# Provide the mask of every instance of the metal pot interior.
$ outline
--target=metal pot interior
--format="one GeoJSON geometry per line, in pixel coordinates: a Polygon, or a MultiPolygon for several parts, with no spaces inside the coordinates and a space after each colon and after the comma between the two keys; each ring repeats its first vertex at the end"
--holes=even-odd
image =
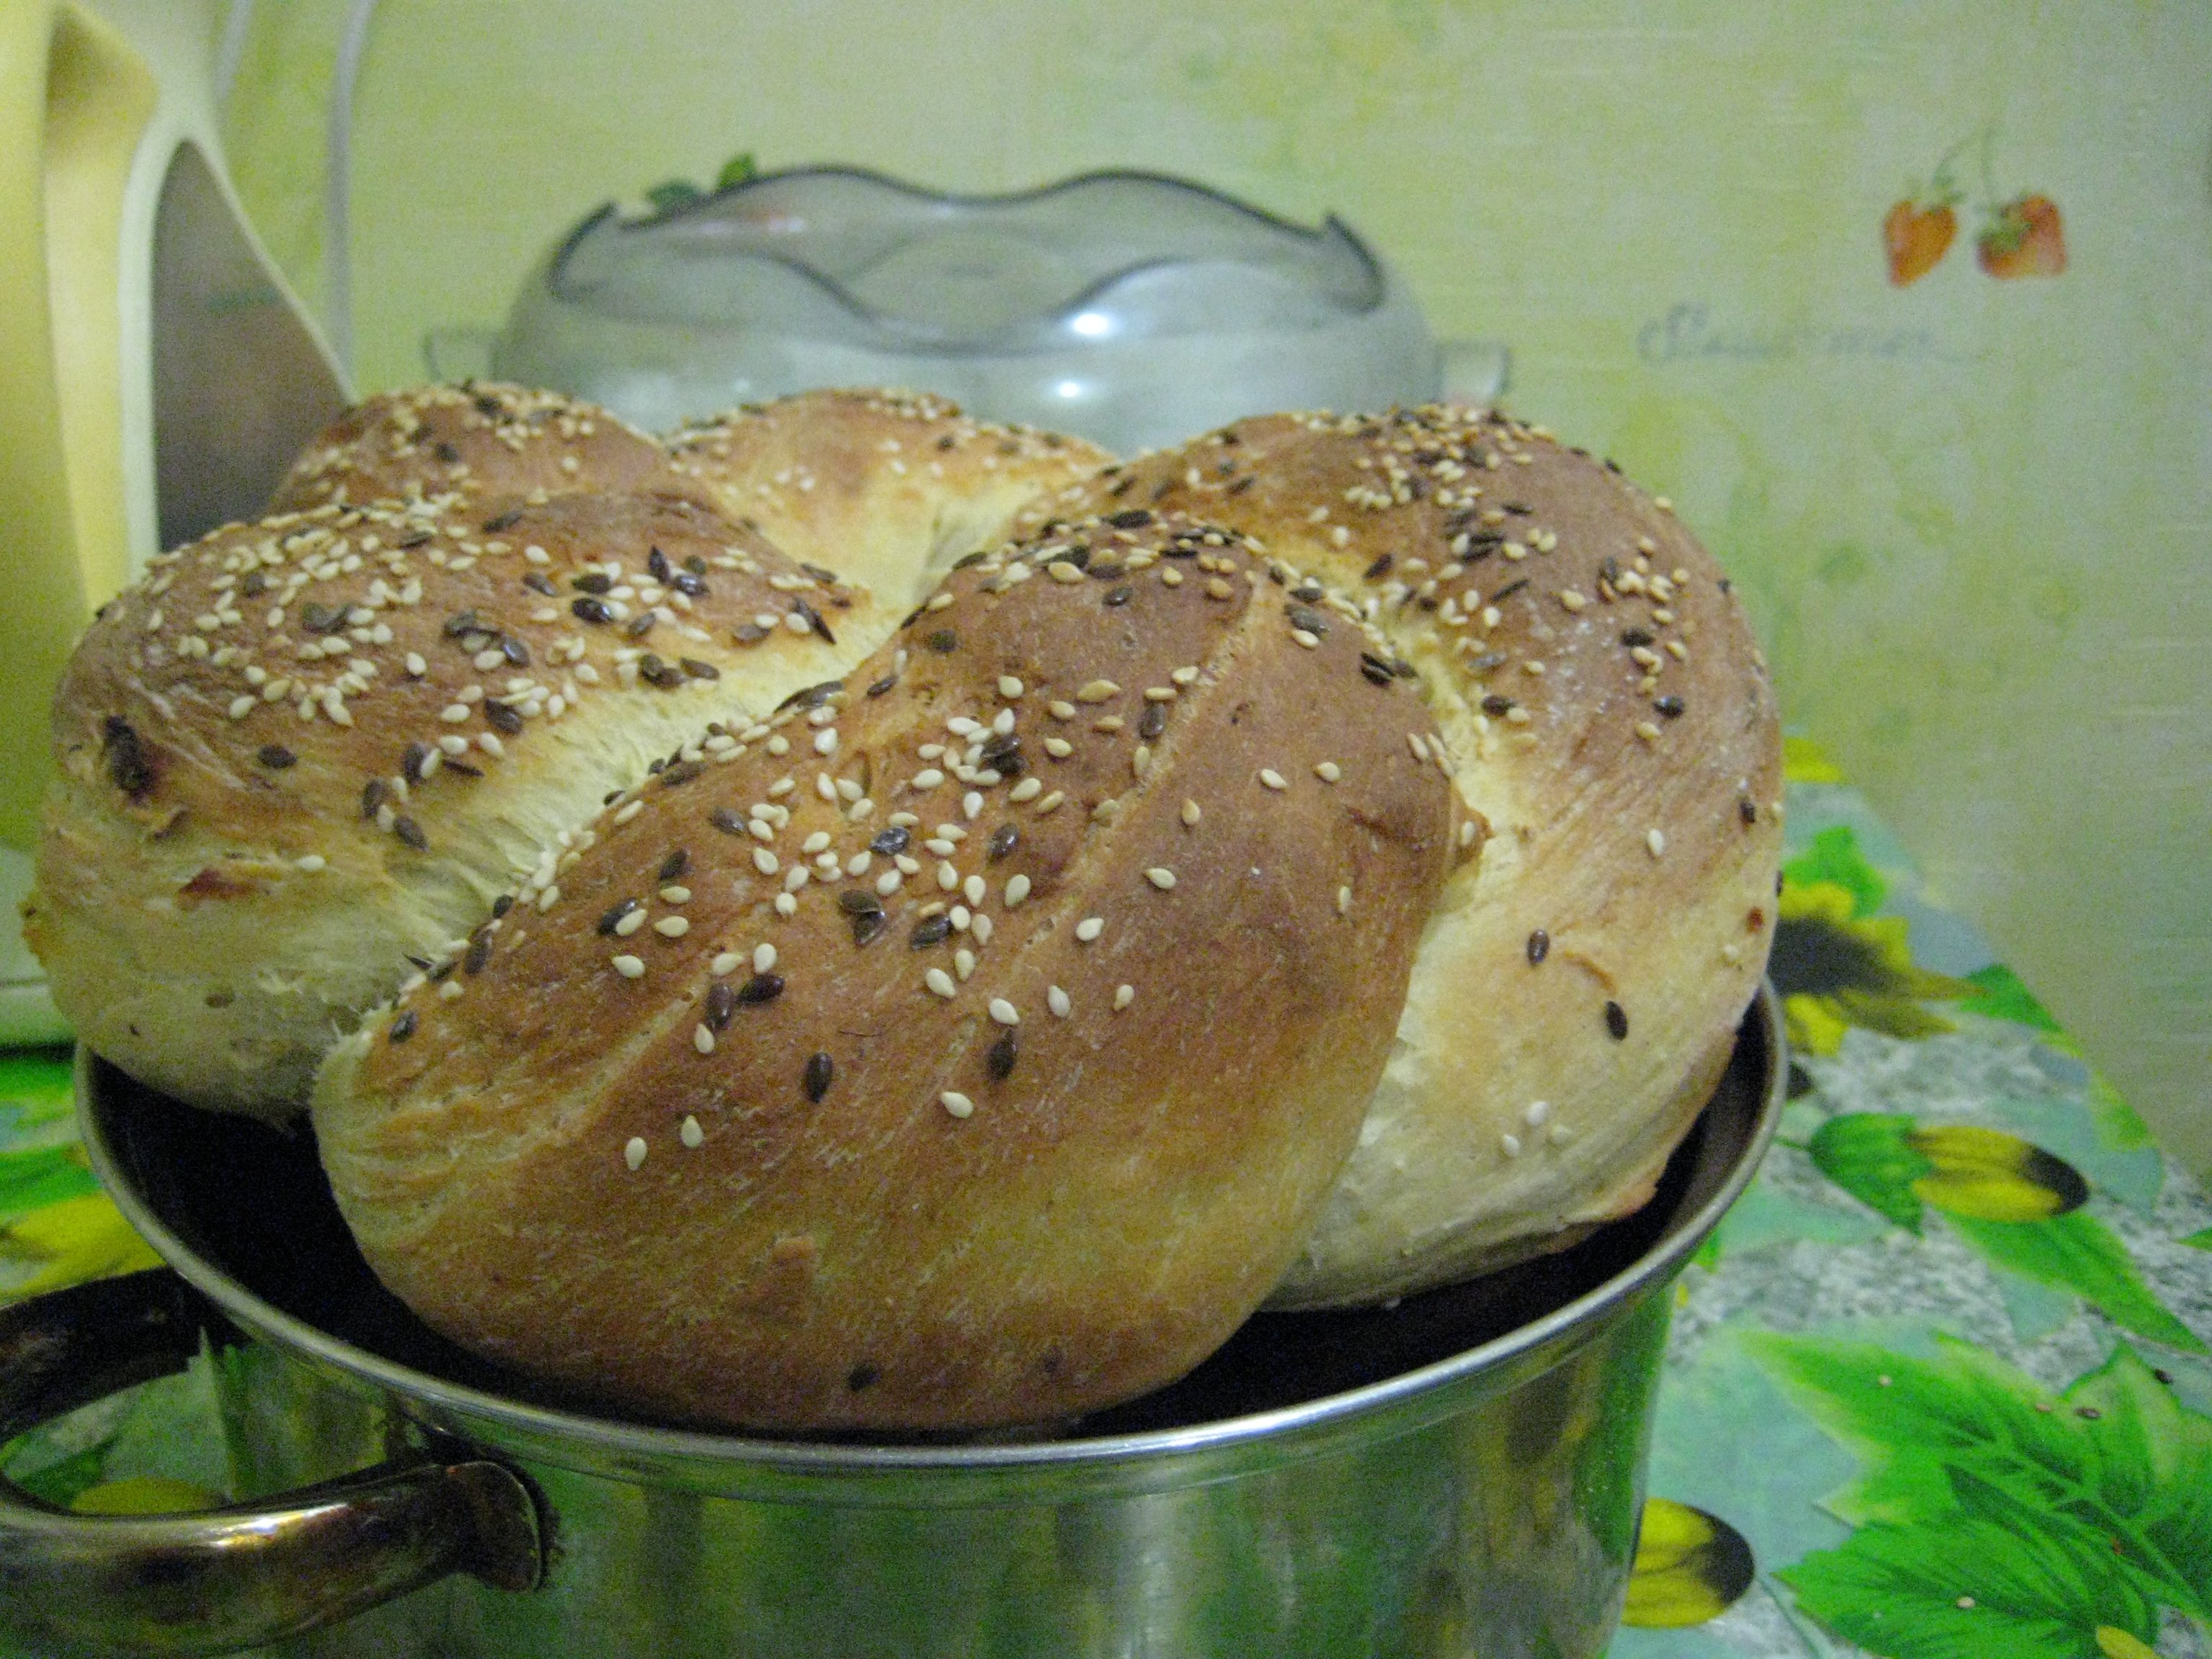
{"type": "MultiPolygon", "coordinates": [[[[1671,1274],[1748,1178],[1780,1103],[1781,1043],[1771,992],[1747,1011],[1729,1066],[1707,1108],[1671,1159],[1655,1199],[1637,1214],[1599,1230],[1572,1248],[1387,1307],[1352,1311],[1257,1314],[1211,1358],[1181,1381],[1139,1399],[1058,1427],[1048,1440],[1064,1453],[1179,1449],[1243,1420],[1328,1418],[1380,1392],[1390,1397],[1511,1360],[1574,1330],[1645,1285],[1671,1274]]],[[[250,1330],[297,1349],[289,1326],[317,1337],[308,1356],[408,1395],[529,1417],[538,1432],[564,1426],[598,1442],[683,1430],[684,1425],[643,1425],[472,1355],[427,1327],[374,1277],[346,1230],[318,1161],[311,1129],[201,1112],[152,1091],[102,1060],[81,1058],[81,1113],[89,1153],[122,1206],[173,1266],[250,1330]]],[[[733,1453],[771,1443],[713,1436],[733,1453]]],[[[914,1447],[914,1461],[934,1462],[930,1449],[914,1447]]],[[[1016,1458],[1042,1447],[999,1447],[1016,1458]]],[[[709,1437],[682,1434],[693,1452],[709,1437]]]]}

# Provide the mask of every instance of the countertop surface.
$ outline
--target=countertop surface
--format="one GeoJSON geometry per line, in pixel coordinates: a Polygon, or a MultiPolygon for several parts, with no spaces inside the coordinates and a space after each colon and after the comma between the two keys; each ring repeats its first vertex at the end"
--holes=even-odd
{"type": "MultiPolygon", "coordinates": [[[[2212,1206],[1978,933],[1924,890],[1903,849],[1815,748],[1792,740],[1786,874],[1772,977],[1785,1000],[1792,1048],[1791,1097],[1775,1150],[1678,1288],[1637,1566],[1613,1659],[1817,1659],[1867,1652],[1906,1659],[2212,1659],[2212,1206]]],[[[0,1302],[155,1263],[89,1176],[75,1145],[66,1053],[38,1049],[0,1057],[0,1302]]],[[[48,1500],[120,1510],[220,1501],[231,1480],[215,1402],[191,1371],[142,1388],[0,1449],[0,1470],[48,1500]]]]}

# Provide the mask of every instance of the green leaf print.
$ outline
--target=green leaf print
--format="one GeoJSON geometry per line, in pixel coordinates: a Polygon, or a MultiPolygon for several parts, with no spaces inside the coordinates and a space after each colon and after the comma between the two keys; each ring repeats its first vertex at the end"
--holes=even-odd
{"type": "Polygon", "coordinates": [[[2061,1034],[2062,1029],[2011,969],[2001,963],[1993,963],[1965,976],[1967,982],[1979,988],[1978,994],[1960,1002],[1964,1011],[2026,1025],[2045,1034],[2061,1034]]]}
{"type": "Polygon", "coordinates": [[[64,1119],[74,1110],[73,1077],[68,1049],[46,1049],[0,1054],[0,1129],[32,1127],[64,1119]]]}
{"type": "Polygon", "coordinates": [[[1882,1114],[1849,1114],[1828,1119],[1813,1136],[1808,1148],[1816,1165],[1830,1180],[1894,1223],[1917,1234],[1922,1231],[1923,1205],[1911,1183],[1933,1173],[1936,1166],[1906,1141],[1917,1125],[1910,1116],[1882,1114]]]}
{"type": "Polygon", "coordinates": [[[1991,1221],[1948,1214],[1945,1220],[1969,1244],[1991,1263],[2048,1285],[2074,1292],[2124,1328],[2188,1352],[2206,1352],[2206,1345],[2160,1303],[2143,1283],[2123,1243],[2087,1211],[2078,1210],[2043,1220],[2029,1222],[1991,1221]]]}
{"type": "Polygon", "coordinates": [[[0,1154],[0,1223],[67,1198],[82,1196],[97,1190],[97,1181],[70,1147],[52,1146],[0,1154]]]}
{"type": "Polygon", "coordinates": [[[2204,1622],[2212,1612],[2212,1421],[2185,1410],[2149,1367],[2127,1346],[2055,1399],[2028,1377],[1966,1344],[1942,1338],[1933,1360],[1862,1344],[1763,1334],[1747,1340],[1755,1358],[1826,1432],[1860,1459],[1861,1475],[1824,1504],[1860,1530],[1837,1549],[1815,1552],[1781,1573],[1807,1611],[1846,1638],[1895,1659],[1965,1659],[1968,1654],[2096,1655],[2100,1627],[2151,1640],[2160,1604],[2204,1622]]]}
{"type": "Polygon", "coordinates": [[[2155,1609],[2110,1558],[2050,1535],[2017,1533],[1990,1521],[1961,1519],[1941,1529],[1869,1526],[1835,1550],[1819,1552],[1776,1574],[1792,1589],[1800,1609],[1850,1642],[1895,1659],[2098,1659],[2097,1631],[2115,1626],[2146,1642],[2156,1636],[2155,1609]]]}

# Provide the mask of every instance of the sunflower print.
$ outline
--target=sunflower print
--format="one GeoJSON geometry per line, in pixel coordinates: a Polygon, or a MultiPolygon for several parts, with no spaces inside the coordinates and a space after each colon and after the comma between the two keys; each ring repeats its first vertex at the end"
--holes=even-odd
{"type": "Polygon", "coordinates": [[[1705,1623],[1718,1616],[1743,1595],[1753,1582],[1756,1568],[1751,1547],[1741,1534],[1726,1522],[1705,1511],[1656,1495],[1644,1501],[1622,1622],[1636,1628],[1678,1628],[1705,1623]]]}
{"type": "Polygon", "coordinates": [[[1954,1031],[1954,1023],[1923,1006],[1929,1000],[1959,1001],[1982,994],[1983,987],[1923,969],[1912,961],[1905,919],[1873,914],[1886,896],[1886,884],[1861,855],[1847,825],[1822,831],[1808,854],[1785,866],[1768,973],[1783,997],[1789,1041],[1797,1052],[1828,1056],[1838,1053],[1844,1032],[1854,1026],[1900,1040],[1918,1040],[1954,1031]]]}

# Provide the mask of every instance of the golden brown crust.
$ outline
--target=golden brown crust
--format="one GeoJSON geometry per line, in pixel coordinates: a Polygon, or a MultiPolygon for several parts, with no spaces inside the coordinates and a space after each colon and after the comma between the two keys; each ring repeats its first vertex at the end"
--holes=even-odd
{"type": "Polygon", "coordinates": [[[1771,937],[1781,791],[1778,729],[1762,664],[1741,610],[1718,568],[1666,507],[1598,462],[1502,416],[1429,407],[1371,417],[1276,416],[1248,421],[1101,476],[1090,506],[1140,504],[1216,518],[1354,594],[1419,680],[1456,763],[1458,791],[1492,831],[1481,866],[1455,876],[1423,942],[1395,1051],[1354,1159],[1277,1301],[1298,1307],[1375,1300],[1542,1249],[1640,1190],[1695,1113],[1680,1109],[1680,1089],[1749,1003],[1771,937]]]}
{"type": "Polygon", "coordinates": [[[345,412],[295,461],[269,505],[271,514],[388,500],[428,499],[469,511],[510,497],[546,496],[588,490],[653,490],[692,493],[659,443],[602,408],[553,393],[492,382],[433,385],[375,395],[345,412]]]}
{"type": "Polygon", "coordinates": [[[795,557],[837,568],[898,608],[925,598],[952,561],[1001,541],[1015,511],[1035,501],[1052,502],[1083,483],[1113,457],[1079,438],[973,420],[944,399],[923,394],[869,390],[810,392],[686,428],[669,441],[676,468],[735,520],[756,525],[795,557]]]}
{"type": "Polygon", "coordinates": [[[277,1113],[298,1105],[322,1049],[405,975],[407,957],[440,951],[602,799],[718,718],[738,731],[793,689],[839,673],[882,631],[866,596],[804,572],[763,539],[677,496],[597,495],[507,507],[488,519],[421,501],[319,509],[226,528],[163,558],[102,612],[73,657],[53,704],[59,779],[49,799],[26,935],[46,963],[58,1001],[90,1044],[156,1086],[207,1106],[277,1113]]]}
{"type": "Polygon", "coordinates": [[[319,1142],[342,1206],[378,1273],[434,1325],[526,1370],[659,1415],[780,1429],[971,1427],[1043,1419],[1125,1398],[1177,1376],[1221,1340],[1276,1282],[1349,1147],[1386,1050],[1414,945],[1460,836],[1428,720],[1408,687],[1362,673],[1362,631],[1316,592],[1291,592],[1226,537],[1137,514],[964,568],[830,701],[781,717],[790,750],[667,776],[608,810],[546,909],[529,892],[459,973],[417,988],[333,1054],[315,1095],[319,1142]]]}

